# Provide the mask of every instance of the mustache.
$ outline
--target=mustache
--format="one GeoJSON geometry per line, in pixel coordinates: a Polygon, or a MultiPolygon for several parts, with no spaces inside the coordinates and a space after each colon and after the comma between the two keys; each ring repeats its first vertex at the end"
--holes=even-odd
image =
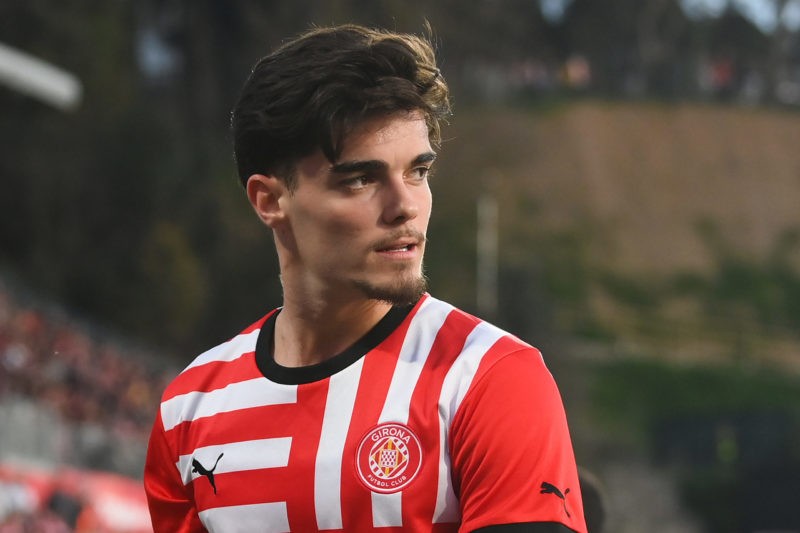
{"type": "Polygon", "coordinates": [[[404,239],[413,239],[417,244],[421,244],[427,242],[427,239],[426,235],[419,231],[412,228],[406,228],[408,229],[397,230],[386,236],[372,243],[373,249],[382,249],[390,247],[398,241],[404,239]]]}

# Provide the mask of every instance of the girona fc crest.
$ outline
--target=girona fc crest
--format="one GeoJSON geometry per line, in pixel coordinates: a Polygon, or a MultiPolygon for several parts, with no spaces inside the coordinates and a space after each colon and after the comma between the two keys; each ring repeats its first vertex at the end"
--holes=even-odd
{"type": "Polygon", "coordinates": [[[407,426],[397,423],[385,423],[372,428],[362,439],[357,450],[356,461],[356,468],[359,478],[369,490],[381,493],[392,493],[400,491],[411,483],[419,471],[422,460],[422,451],[418,438],[407,426]]]}

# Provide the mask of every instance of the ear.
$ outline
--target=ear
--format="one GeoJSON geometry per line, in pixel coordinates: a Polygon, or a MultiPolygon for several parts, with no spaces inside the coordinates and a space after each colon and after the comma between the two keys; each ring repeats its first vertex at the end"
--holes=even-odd
{"type": "Polygon", "coordinates": [[[253,174],[248,179],[246,186],[246,191],[249,201],[257,215],[265,225],[273,229],[285,219],[285,213],[282,208],[279,201],[282,196],[288,193],[285,185],[282,180],[274,176],[258,174],[253,174]]]}

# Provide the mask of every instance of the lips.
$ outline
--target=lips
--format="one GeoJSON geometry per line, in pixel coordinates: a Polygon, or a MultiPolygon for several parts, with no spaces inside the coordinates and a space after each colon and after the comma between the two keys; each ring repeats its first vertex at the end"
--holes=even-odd
{"type": "Polygon", "coordinates": [[[401,244],[396,244],[381,248],[376,251],[381,252],[385,252],[389,253],[396,252],[406,252],[410,251],[416,247],[418,243],[414,242],[413,243],[401,244]]]}
{"type": "Polygon", "coordinates": [[[386,253],[400,253],[413,251],[419,247],[421,243],[425,241],[425,237],[422,233],[415,231],[392,235],[376,243],[374,248],[377,252],[386,253]]]}

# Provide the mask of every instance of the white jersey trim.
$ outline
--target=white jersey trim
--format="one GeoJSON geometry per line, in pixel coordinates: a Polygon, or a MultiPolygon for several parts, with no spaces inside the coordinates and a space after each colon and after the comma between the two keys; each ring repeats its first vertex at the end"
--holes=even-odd
{"type": "Polygon", "coordinates": [[[297,385],[279,385],[265,386],[265,378],[260,377],[254,379],[230,384],[223,388],[207,392],[191,392],[174,397],[161,403],[161,417],[166,432],[181,423],[232,411],[249,408],[283,404],[296,403],[297,399],[297,385]]]}
{"type": "MultiPolygon", "coordinates": [[[[406,424],[409,417],[411,398],[437,335],[445,321],[454,308],[450,305],[429,296],[421,305],[417,312],[413,317],[400,352],[395,370],[378,423],[395,422],[406,424]]],[[[373,515],[373,526],[378,527],[402,527],[402,492],[391,494],[381,494],[373,492],[371,496],[373,515]]]]}
{"type": "Polygon", "coordinates": [[[199,517],[210,533],[220,532],[231,533],[285,533],[290,532],[286,502],[273,502],[263,504],[243,505],[212,508],[199,512],[199,517]]]}
{"type": "Polygon", "coordinates": [[[508,334],[504,331],[486,322],[480,322],[473,330],[467,338],[463,349],[445,376],[439,402],[440,420],[439,479],[433,523],[449,523],[459,521],[461,517],[459,507],[450,476],[451,466],[449,452],[449,431],[454,417],[472,383],[481,361],[490,348],[501,338],[508,334]]]}
{"type": "Polygon", "coordinates": [[[484,356],[501,338],[508,335],[506,332],[487,322],[480,322],[473,330],[467,338],[463,349],[448,371],[445,377],[440,398],[440,406],[446,427],[449,427],[452,421],[472,383],[473,379],[484,356]]]}
{"type": "Polygon", "coordinates": [[[180,472],[183,481],[185,485],[203,475],[193,471],[192,463],[195,459],[208,469],[213,469],[213,474],[218,474],[261,469],[287,467],[292,441],[291,437],[274,438],[235,442],[196,448],[191,454],[181,455],[176,465],[180,472]]]}
{"type": "Polygon", "coordinates": [[[250,332],[237,335],[228,341],[218,345],[208,350],[197,357],[188,365],[184,371],[194,367],[201,366],[205,364],[218,361],[223,362],[229,362],[239,358],[244,354],[253,352],[260,332],[260,328],[250,332]]]}
{"type": "Polygon", "coordinates": [[[373,527],[398,527],[402,526],[402,492],[386,494],[371,492],[371,497],[373,517],[373,527]]]}
{"type": "Polygon", "coordinates": [[[364,361],[363,357],[343,371],[332,376],[329,381],[329,386],[315,466],[314,487],[314,494],[317,525],[320,530],[342,529],[342,513],[341,490],[343,452],[351,420],[364,361]]]}
{"type": "Polygon", "coordinates": [[[387,394],[383,409],[377,423],[396,422],[406,424],[409,417],[411,398],[437,335],[448,316],[455,308],[430,296],[422,304],[409,326],[387,394]]]}

